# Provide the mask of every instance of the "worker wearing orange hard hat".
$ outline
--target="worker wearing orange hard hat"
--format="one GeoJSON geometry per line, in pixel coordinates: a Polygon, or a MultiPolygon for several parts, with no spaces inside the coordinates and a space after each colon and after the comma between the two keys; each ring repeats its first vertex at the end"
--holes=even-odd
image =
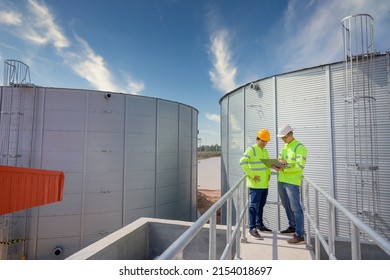
{"type": "Polygon", "coordinates": [[[265,205],[268,194],[269,181],[271,173],[271,169],[266,166],[260,159],[268,159],[269,157],[267,149],[265,148],[270,139],[270,134],[268,130],[263,128],[256,133],[256,144],[248,147],[243,155],[240,159],[240,165],[246,176],[246,182],[249,189],[250,196],[249,219],[249,234],[255,238],[260,240],[264,238],[259,233],[260,231],[267,232],[271,232],[271,230],[266,227],[263,222],[263,209],[265,205]]]}

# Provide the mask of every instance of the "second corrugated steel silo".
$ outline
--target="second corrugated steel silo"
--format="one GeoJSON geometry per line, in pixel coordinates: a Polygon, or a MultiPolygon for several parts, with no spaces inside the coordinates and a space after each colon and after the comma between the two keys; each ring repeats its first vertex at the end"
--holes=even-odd
{"type": "MultiPolygon", "coordinates": [[[[239,165],[239,159],[247,147],[255,143],[256,131],[261,128],[269,128],[271,135],[271,140],[266,147],[271,158],[276,158],[283,145],[283,141],[276,137],[277,126],[289,122],[294,128],[294,136],[306,146],[308,150],[307,162],[304,173],[317,184],[347,208],[353,210],[347,176],[346,153],[347,148],[354,143],[348,143],[345,134],[345,99],[344,95],[345,87],[344,74],[345,64],[341,62],[303,69],[262,79],[254,82],[260,89],[254,90],[252,84],[247,84],[227,94],[220,100],[221,110],[222,186],[222,193],[226,192],[229,186],[233,186],[244,174],[239,165]]],[[[377,105],[375,114],[378,143],[379,182],[378,212],[373,214],[379,221],[374,229],[389,240],[390,210],[389,203],[390,191],[389,187],[390,153],[388,137],[390,129],[389,114],[389,80],[390,55],[373,55],[375,67],[373,74],[373,92],[377,105]]],[[[267,203],[264,211],[265,225],[275,230],[281,230],[288,226],[284,211],[278,199],[276,177],[272,175],[267,203]]],[[[349,224],[343,215],[336,213],[336,235],[340,239],[350,236],[349,224]]],[[[326,232],[328,228],[328,218],[325,214],[320,217],[320,228],[326,232]]],[[[325,200],[320,199],[319,204],[321,209],[326,209],[327,205],[325,200]]],[[[313,196],[309,203],[313,203],[313,196]]]]}

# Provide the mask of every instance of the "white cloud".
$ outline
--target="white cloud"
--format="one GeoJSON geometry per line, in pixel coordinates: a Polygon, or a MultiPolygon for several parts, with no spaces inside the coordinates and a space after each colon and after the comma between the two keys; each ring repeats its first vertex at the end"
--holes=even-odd
{"type": "Polygon", "coordinates": [[[106,62],[103,57],[95,53],[85,40],[76,36],[77,42],[73,44],[79,48],[79,50],[71,52],[69,51],[63,52],[64,59],[68,66],[79,76],[83,78],[94,88],[98,90],[121,92],[133,94],[139,94],[145,87],[143,82],[139,82],[132,79],[130,75],[126,73],[122,73],[126,82],[125,86],[123,87],[116,82],[115,76],[112,75],[106,64],[106,62]]]}
{"type": "Polygon", "coordinates": [[[126,74],[125,73],[126,86],[127,84],[126,89],[125,91],[130,94],[135,94],[137,95],[146,88],[143,82],[139,82],[134,80],[130,75],[126,74]]]}
{"type": "Polygon", "coordinates": [[[314,2],[291,0],[285,12],[284,23],[284,32],[281,33],[282,42],[277,50],[278,56],[285,64],[284,70],[288,71],[332,62],[342,60],[343,58],[343,50],[341,20],[347,16],[359,13],[367,13],[373,15],[375,22],[383,23],[375,26],[375,41],[385,42],[390,43],[388,34],[390,5],[387,0],[376,0],[374,6],[371,0],[345,0],[343,1],[333,0],[314,2]]]}
{"type": "Polygon", "coordinates": [[[209,71],[209,75],[214,87],[223,93],[228,92],[236,88],[235,79],[237,72],[236,67],[232,64],[231,59],[231,52],[229,46],[229,33],[225,30],[220,30],[212,35],[210,39],[211,43],[210,47],[209,52],[213,66],[212,70],[209,71]]]}
{"type": "Polygon", "coordinates": [[[55,22],[54,18],[47,7],[35,0],[28,0],[29,4],[29,8],[32,14],[31,21],[26,26],[25,32],[23,32],[25,38],[37,44],[46,44],[50,42],[55,46],[57,50],[68,47],[70,43],[67,38],[63,35],[61,30],[55,22]]]}
{"type": "Polygon", "coordinates": [[[220,123],[220,115],[215,114],[205,113],[206,118],[211,121],[213,121],[219,123],[220,123]]]}
{"type": "Polygon", "coordinates": [[[19,13],[11,11],[0,11],[0,23],[6,24],[9,25],[15,25],[17,26],[21,24],[22,22],[21,16],[19,13]]]}
{"type": "Polygon", "coordinates": [[[86,41],[78,37],[77,38],[81,48],[78,52],[68,52],[64,53],[64,57],[67,63],[72,69],[76,73],[81,77],[88,81],[89,84],[94,88],[104,91],[120,91],[120,89],[114,82],[109,70],[107,69],[106,64],[103,58],[95,53],[90,47],[86,41]]]}
{"type": "Polygon", "coordinates": [[[128,73],[120,73],[123,77],[116,79],[111,73],[104,58],[94,52],[94,51],[85,40],[75,35],[76,40],[71,45],[71,42],[62,31],[62,28],[56,24],[55,17],[44,3],[36,0],[28,0],[28,8],[27,12],[23,13],[23,17],[16,11],[0,12],[0,21],[9,25],[14,28],[9,28],[9,32],[21,37],[24,41],[39,45],[44,45],[51,44],[55,47],[57,55],[64,60],[64,63],[70,67],[77,75],[85,79],[93,88],[98,90],[123,92],[135,94],[139,94],[145,87],[144,82],[135,81],[128,73]],[[117,83],[118,80],[126,82],[117,83]]]}

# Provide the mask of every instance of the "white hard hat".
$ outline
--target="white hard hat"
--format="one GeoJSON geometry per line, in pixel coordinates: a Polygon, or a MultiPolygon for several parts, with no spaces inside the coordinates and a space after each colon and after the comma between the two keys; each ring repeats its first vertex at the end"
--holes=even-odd
{"type": "Polygon", "coordinates": [[[293,131],[293,128],[288,124],[284,124],[286,125],[283,125],[279,127],[277,137],[283,137],[287,135],[288,133],[293,131]]]}

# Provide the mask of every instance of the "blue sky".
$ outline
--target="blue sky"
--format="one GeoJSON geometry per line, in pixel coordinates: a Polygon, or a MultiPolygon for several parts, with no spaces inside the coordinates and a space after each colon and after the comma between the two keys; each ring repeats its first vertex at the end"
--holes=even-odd
{"type": "MultiPolygon", "coordinates": [[[[386,0],[227,0],[113,0],[109,1],[77,0],[0,0],[0,58],[2,62],[7,59],[21,60],[30,67],[31,82],[40,86],[105,90],[161,98],[183,103],[199,110],[199,138],[207,145],[220,143],[220,111],[219,100],[226,93],[248,82],[294,70],[343,60],[341,18],[358,13],[370,13],[375,19],[375,49],[382,53],[390,50],[390,1],[386,0]]],[[[3,65],[0,72],[3,77],[3,65]]]]}

